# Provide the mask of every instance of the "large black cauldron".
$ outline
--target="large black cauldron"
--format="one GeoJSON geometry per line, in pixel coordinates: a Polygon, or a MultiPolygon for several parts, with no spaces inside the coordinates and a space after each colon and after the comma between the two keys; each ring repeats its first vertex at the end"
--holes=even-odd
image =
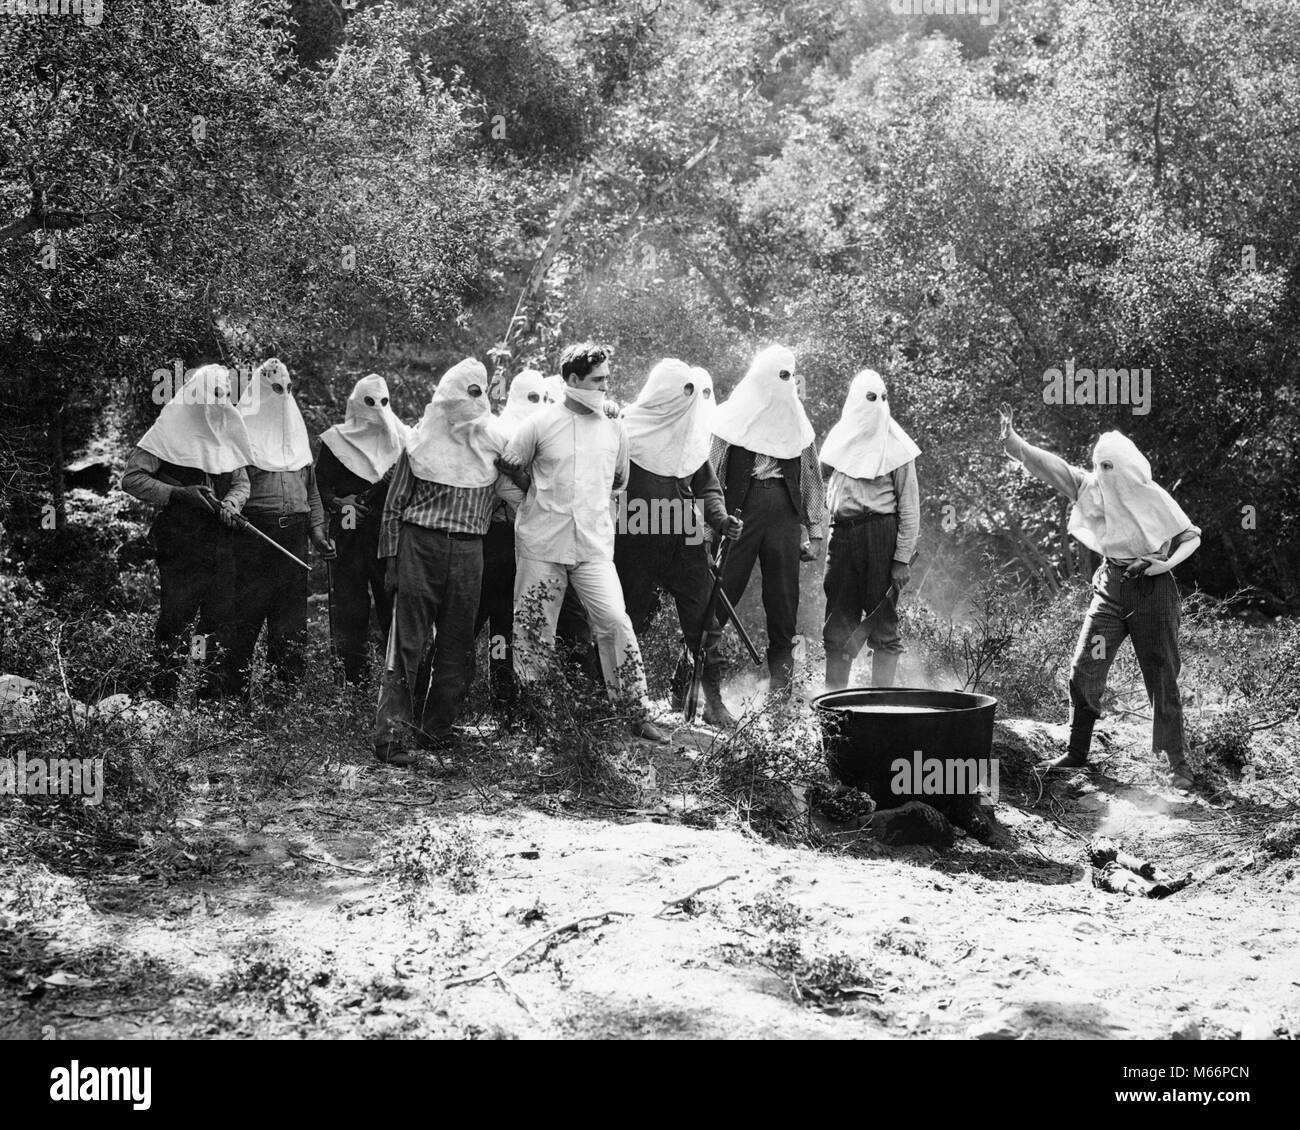
{"type": "Polygon", "coordinates": [[[935,804],[936,797],[925,789],[916,768],[929,768],[931,758],[944,761],[944,779],[957,793],[970,794],[976,790],[970,763],[973,758],[981,769],[990,765],[996,699],[987,695],[902,688],[854,688],[821,695],[811,701],[821,724],[829,770],[835,779],[869,793],[880,808],[890,808],[916,798],[935,804]],[[900,776],[893,766],[898,758],[909,762],[909,770],[900,776]]]}

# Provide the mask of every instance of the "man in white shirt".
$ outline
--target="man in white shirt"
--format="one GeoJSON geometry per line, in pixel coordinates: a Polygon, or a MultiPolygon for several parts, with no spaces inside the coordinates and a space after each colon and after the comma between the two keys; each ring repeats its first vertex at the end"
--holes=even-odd
{"type": "Polygon", "coordinates": [[[563,401],[526,417],[512,438],[499,465],[526,493],[515,526],[516,554],[514,653],[516,674],[523,683],[535,680],[555,642],[556,627],[566,587],[571,584],[586,610],[611,696],[620,692],[639,705],[642,714],[633,725],[633,735],[659,742],[666,738],[649,719],[649,701],[639,646],[629,617],[613,559],[615,536],[610,493],[627,488],[629,462],[627,433],[621,421],[607,416],[603,406],[610,375],[608,350],[589,342],[567,347],[560,361],[565,386],[563,401]],[[540,640],[526,629],[530,618],[520,613],[524,601],[539,601],[543,612],[540,640]]]}

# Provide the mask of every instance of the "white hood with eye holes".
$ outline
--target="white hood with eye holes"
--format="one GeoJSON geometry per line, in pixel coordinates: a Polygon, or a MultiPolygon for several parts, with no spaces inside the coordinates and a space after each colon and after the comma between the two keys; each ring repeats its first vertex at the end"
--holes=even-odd
{"type": "Polygon", "coordinates": [[[350,472],[371,483],[379,482],[399,457],[406,441],[408,429],[395,415],[388,401],[389,392],[385,379],[377,374],[369,374],[356,383],[347,401],[344,422],[327,429],[321,436],[322,442],[350,472]]]}
{"type": "Polygon", "coordinates": [[[417,478],[454,487],[477,488],[492,485],[498,477],[494,459],[505,450],[506,436],[498,419],[490,413],[487,371],[475,358],[466,358],[449,369],[440,380],[420,422],[409,440],[408,453],[412,471],[417,478]],[[476,385],[480,391],[478,396],[471,396],[467,390],[476,385]]]}
{"type": "Polygon", "coordinates": [[[194,370],[164,407],[156,421],[139,441],[138,446],[161,460],[175,465],[201,470],[209,474],[224,474],[253,463],[252,446],[244,420],[232,401],[228,373],[222,365],[207,365],[194,370]]]}
{"type": "Polygon", "coordinates": [[[283,472],[298,470],[311,464],[312,456],[306,426],[288,383],[289,373],[286,366],[277,358],[267,360],[253,372],[253,382],[241,398],[238,408],[248,429],[253,451],[253,465],[264,471],[283,472]],[[278,383],[283,391],[277,393],[273,387],[278,383]]]}
{"type": "Polygon", "coordinates": [[[708,460],[713,410],[711,378],[705,369],[690,366],[675,358],[666,358],[654,366],[636,400],[623,411],[622,416],[628,436],[630,460],[653,474],[681,478],[693,475],[708,460]]]}
{"type": "Polygon", "coordinates": [[[877,372],[868,369],[860,372],[853,379],[840,419],[829,432],[821,447],[820,460],[849,477],[869,480],[889,473],[915,459],[921,450],[892,417],[883,380],[877,372]],[[869,392],[877,395],[875,400],[868,399],[869,392]]]}
{"type": "Polygon", "coordinates": [[[1174,536],[1188,529],[1192,524],[1177,502],[1161,487],[1152,481],[1150,464],[1133,442],[1117,430],[1102,434],[1093,450],[1094,466],[1080,490],[1069,519],[1069,533],[1094,552],[1119,560],[1133,559],[1156,553],[1174,536]],[[1104,462],[1111,465],[1109,470],[1101,468],[1104,462]]]}
{"type": "Polygon", "coordinates": [[[797,458],[814,440],[814,430],[798,397],[794,378],[795,354],[781,346],[770,346],[759,353],[726,402],[717,408],[712,425],[713,434],[730,444],[778,459],[797,458]],[[791,375],[783,380],[779,374],[784,370],[791,375]]]}
{"type": "Polygon", "coordinates": [[[511,382],[506,403],[499,418],[499,422],[508,434],[512,434],[527,417],[535,412],[544,408],[550,403],[547,399],[545,381],[542,373],[533,369],[526,369],[517,374],[511,382]]]}

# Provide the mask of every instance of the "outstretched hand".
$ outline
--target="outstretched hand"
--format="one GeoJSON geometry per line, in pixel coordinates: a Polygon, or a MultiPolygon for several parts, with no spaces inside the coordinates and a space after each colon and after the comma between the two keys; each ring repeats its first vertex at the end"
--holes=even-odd
{"type": "Polygon", "coordinates": [[[1013,424],[1013,410],[1007,403],[1003,402],[999,406],[1000,439],[1006,442],[1010,436],[1015,435],[1013,424]]]}

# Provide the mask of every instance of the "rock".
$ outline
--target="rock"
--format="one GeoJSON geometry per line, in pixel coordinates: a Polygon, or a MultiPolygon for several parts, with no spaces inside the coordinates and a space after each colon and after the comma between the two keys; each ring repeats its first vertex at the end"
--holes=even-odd
{"type": "Polygon", "coordinates": [[[0,733],[17,733],[29,728],[35,722],[35,698],[40,686],[32,680],[11,674],[0,675],[0,733]]]}
{"type": "Polygon", "coordinates": [[[95,704],[94,709],[101,717],[114,717],[119,715],[131,705],[131,699],[129,695],[122,693],[106,696],[95,704]]]}
{"type": "Polygon", "coordinates": [[[949,847],[955,842],[955,834],[952,824],[937,810],[924,802],[913,800],[899,807],[885,810],[878,810],[871,818],[871,831],[880,842],[893,845],[914,844],[925,844],[949,847]]]}
{"type": "Polygon", "coordinates": [[[1196,1021],[1187,1018],[1174,1027],[1168,1036],[1172,1040],[1201,1040],[1200,1028],[1196,1021]]]}
{"type": "Polygon", "coordinates": [[[966,1034],[967,1038],[977,1040],[1015,1040],[1019,1038],[1020,1032],[1014,1021],[1014,1015],[1007,1012],[1002,1012],[970,1027],[966,1034]]]}

